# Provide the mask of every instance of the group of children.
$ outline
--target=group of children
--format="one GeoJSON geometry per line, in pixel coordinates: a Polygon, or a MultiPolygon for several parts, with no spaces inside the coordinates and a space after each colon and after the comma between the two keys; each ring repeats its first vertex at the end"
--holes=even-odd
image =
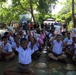
{"type": "Polygon", "coordinates": [[[64,33],[54,34],[54,31],[48,30],[43,30],[45,29],[39,30],[41,29],[28,30],[26,31],[22,29],[24,28],[18,28],[14,33],[10,35],[10,32],[5,32],[3,36],[1,36],[0,47],[0,60],[9,60],[13,59],[17,54],[18,56],[18,65],[10,69],[6,69],[4,72],[5,75],[35,75],[34,71],[30,68],[30,63],[32,62],[32,58],[33,59],[37,60],[40,56],[41,55],[41,51],[44,50],[45,43],[47,40],[47,48],[49,45],[48,51],[47,49],[48,59],[49,57],[51,61],[52,60],[60,61],[64,62],[63,59],[65,60],[67,56],[67,55],[72,57],[71,58],[76,64],[76,37],[71,37],[70,32],[65,31],[64,33]]]}

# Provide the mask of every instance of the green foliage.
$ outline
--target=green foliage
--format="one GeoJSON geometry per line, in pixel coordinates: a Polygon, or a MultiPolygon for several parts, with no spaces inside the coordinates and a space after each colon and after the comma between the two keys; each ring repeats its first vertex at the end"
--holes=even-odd
{"type": "MultiPolygon", "coordinates": [[[[71,29],[73,25],[72,24],[71,19],[72,21],[72,0],[66,0],[65,4],[64,2],[64,7],[62,9],[57,15],[56,17],[55,15],[56,20],[60,20],[62,23],[62,21],[70,25],[68,25],[69,31],[71,29]]],[[[76,0],[74,0],[75,8],[74,10],[76,16],[76,14],[76,0]]],[[[76,22],[76,17],[75,15],[75,20],[76,22]]]]}
{"type": "Polygon", "coordinates": [[[67,26],[68,30],[69,32],[73,27],[74,26],[72,21],[70,21],[68,27],[67,26]]]}
{"type": "MultiPolygon", "coordinates": [[[[12,0],[12,5],[10,5],[8,8],[6,6],[8,2],[7,2],[8,0],[0,0],[0,6],[1,8],[0,8],[0,16],[1,18],[0,18],[0,22],[4,22],[4,23],[7,23],[10,22],[11,20],[19,21],[19,15],[23,14],[30,13],[30,3],[29,3],[29,0],[12,0]],[[5,7],[2,7],[3,4],[3,2],[5,7]],[[5,2],[5,3],[4,2],[5,2]]],[[[31,0],[32,1],[33,9],[35,9],[38,13],[37,14],[34,14],[35,18],[37,21],[42,22],[45,19],[50,17],[53,16],[49,13],[49,9],[51,7],[52,4],[56,2],[57,0],[31,0]]]]}
{"type": "Polygon", "coordinates": [[[45,14],[49,13],[49,9],[53,3],[54,3],[58,0],[39,0],[38,4],[38,8],[39,12],[43,15],[43,18],[45,14]]]}

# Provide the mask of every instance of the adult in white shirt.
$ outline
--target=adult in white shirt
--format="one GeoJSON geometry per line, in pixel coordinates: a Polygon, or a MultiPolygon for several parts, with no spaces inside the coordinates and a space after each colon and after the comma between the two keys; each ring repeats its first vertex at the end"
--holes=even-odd
{"type": "Polygon", "coordinates": [[[55,35],[53,39],[50,41],[53,42],[53,47],[51,53],[48,53],[48,55],[51,59],[56,60],[61,60],[66,58],[66,55],[62,53],[63,47],[62,49],[63,45],[64,44],[65,44],[61,39],[61,35],[55,35]]]}

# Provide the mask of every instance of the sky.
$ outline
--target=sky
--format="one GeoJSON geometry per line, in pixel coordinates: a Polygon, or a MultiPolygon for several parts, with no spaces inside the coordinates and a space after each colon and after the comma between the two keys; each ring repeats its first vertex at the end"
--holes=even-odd
{"type": "MultiPolygon", "coordinates": [[[[52,14],[56,14],[61,10],[64,5],[65,4],[60,4],[58,3],[55,7],[55,9],[52,9],[52,14]]],[[[65,2],[67,0],[57,0],[60,2],[65,2]]]]}
{"type": "Polygon", "coordinates": [[[13,0],[8,0],[8,4],[11,5],[12,1],[13,0]]]}

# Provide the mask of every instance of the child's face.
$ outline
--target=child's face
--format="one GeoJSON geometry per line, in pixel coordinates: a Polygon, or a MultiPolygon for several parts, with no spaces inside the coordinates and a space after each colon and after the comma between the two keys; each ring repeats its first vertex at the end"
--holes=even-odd
{"type": "Polygon", "coordinates": [[[67,36],[67,32],[66,31],[65,36],[67,36]]]}
{"type": "Polygon", "coordinates": [[[57,40],[60,41],[61,40],[61,36],[57,36],[57,40]]]}
{"type": "Polygon", "coordinates": [[[70,37],[70,33],[68,33],[68,37],[70,37]]]}
{"type": "Polygon", "coordinates": [[[3,39],[4,43],[7,43],[9,41],[7,40],[9,39],[5,38],[3,39]]]}
{"type": "Polygon", "coordinates": [[[27,47],[27,41],[21,41],[21,45],[25,50],[27,47]]]}

